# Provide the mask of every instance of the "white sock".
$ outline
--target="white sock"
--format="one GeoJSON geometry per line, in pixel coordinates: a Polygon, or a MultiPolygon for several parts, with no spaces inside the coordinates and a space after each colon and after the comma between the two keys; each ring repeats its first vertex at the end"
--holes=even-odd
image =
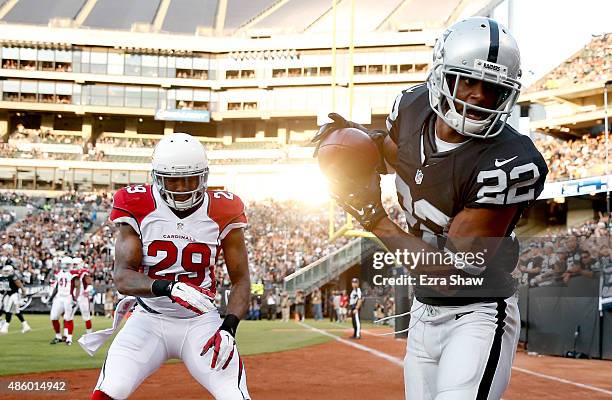
{"type": "Polygon", "coordinates": [[[86,333],[92,333],[92,329],[86,329],[86,333]]]}
{"type": "Polygon", "coordinates": [[[67,335],[67,342],[72,342],[72,335],[67,335]]]}
{"type": "Polygon", "coordinates": [[[60,333],[56,333],[55,337],[60,340],[62,339],[62,335],[60,333]]]}
{"type": "Polygon", "coordinates": [[[67,337],[68,335],[68,329],[66,328],[64,328],[64,337],[67,337]]]}

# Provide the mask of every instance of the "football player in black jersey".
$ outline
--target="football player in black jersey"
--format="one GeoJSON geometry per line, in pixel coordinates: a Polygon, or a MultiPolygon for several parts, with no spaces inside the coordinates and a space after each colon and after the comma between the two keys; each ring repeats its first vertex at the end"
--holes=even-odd
{"type": "Polygon", "coordinates": [[[2,303],[2,310],[5,314],[6,321],[0,321],[0,334],[7,334],[13,314],[16,314],[22,325],[22,333],[25,333],[31,330],[30,326],[23,316],[20,309],[21,299],[19,293],[20,289],[25,297],[25,290],[24,286],[11,265],[5,265],[2,269],[0,276],[0,287],[5,292],[2,303]]]}
{"type": "Polygon", "coordinates": [[[382,241],[389,251],[436,255],[411,266],[413,276],[417,276],[405,361],[405,396],[411,399],[499,399],[508,385],[520,329],[515,280],[510,276],[518,261],[518,245],[512,232],[521,214],[541,193],[548,170],[545,161],[529,138],[518,133],[506,123],[520,93],[520,54],[516,42],[507,29],[492,19],[475,17],[456,22],[442,34],[434,47],[433,61],[426,83],[406,89],[396,98],[387,121],[387,131],[370,131],[336,114],[329,114],[333,122],[321,127],[316,142],[338,128],[353,127],[363,130],[377,143],[385,161],[378,171],[373,171],[371,184],[362,187],[335,182],[331,189],[339,204],[382,241]],[[381,203],[379,174],[395,170],[398,200],[405,213],[409,228],[407,233],[389,219],[381,203]],[[449,283],[452,277],[483,278],[482,284],[466,283],[449,283]],[[469,261],[465,254],[473,254],[469,261]]]}

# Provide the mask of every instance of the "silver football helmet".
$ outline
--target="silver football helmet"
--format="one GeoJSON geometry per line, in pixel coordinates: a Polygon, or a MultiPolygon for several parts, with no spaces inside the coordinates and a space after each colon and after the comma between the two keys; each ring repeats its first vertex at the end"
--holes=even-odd
{"type": "Polygon", "coordinates": [[[430,104],[435,113],[457,132],[466,136],[480,138],[489,138],[497,135],[502,131],[510,114],[518,99],[521,86],[519,79],[521,75],[520,64],[520,54],[516,41],[510,34],[507,28],[492,19],[481,17],[470,17],[450,26],[437,40],[433,52],[433,62],[427,78],[430,104]],[[488,85],[493,85],[498,96],[494,108],[486,108],[470,104],[463,100],[457,98],[457,89],[461,78],[469,78],[483,81],[488,85]],[[482,119],[468,118],[468,114],[483,115],[482,119]],[[462,105],[459,112],[456,104],[462,105]]]}

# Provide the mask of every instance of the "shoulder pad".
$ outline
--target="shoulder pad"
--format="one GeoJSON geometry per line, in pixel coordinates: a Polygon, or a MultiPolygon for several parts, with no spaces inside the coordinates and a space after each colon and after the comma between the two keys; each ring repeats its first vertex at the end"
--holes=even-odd
{"type": "Polygon", "coordinates": [[[135,231],[140,234],[140,225],[143,219],[155,209],[156,205],[151,185],[147,184],[143,185],[134,185],[125,187],[117,191],[113,198],[113,207],[110,215],[109,220],[116,223],[124,222],[130,224],[135,231]]]}
{"type": "Polygon", "coordinates": [[[206,191],[209,199],[208,208],[208,214],[211,219],[216,222],[219,228],[219,240],[222,240],[232,229],[243,228],[247,226],[247,220],[244,205],[241,199],[236,195],[227,191],[216,191],[206,191]]]}

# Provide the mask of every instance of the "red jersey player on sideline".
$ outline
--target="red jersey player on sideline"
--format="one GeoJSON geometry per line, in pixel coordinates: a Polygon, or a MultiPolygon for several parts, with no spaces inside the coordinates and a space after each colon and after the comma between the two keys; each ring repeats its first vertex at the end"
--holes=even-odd
{"type": "Polygon", "coordinates": [[[136,185],[119,190],[115,195],[110,219],[118,225],[115,253],[114,279],[118,292],[138,299],[135,310],[108,350],[92,399],[124,399],[129,397],[140,384],[169,358],[181,358],[194,378],[218,399],[249,399],[244,368],[233,339],[239,322],[249,308],[250,282],[243,229],[247,223],[243,203],[237,195],[223,191],[207,191],[208,163],[204,148],[198,140],[184,133],[175,133],[162,138],[155,148],[152,163],[153,185],[136,185]],[[214,270],[219,251],[223,252],[232,287],[225,319],[221,319],[213,301],[216,293],[214,270]]]}
{"type": "Polygon", "coordinates": [[[76,300],[80,285],[76,271],[71,270],[74,260],[70,257],[63,257],[60,261],[60,271],[56,274],[54,288],[49,300],[52,304],[51,308],[50,317],[55,334],[55,338],[50,343],[55,344],[62,342],[63,338],[60,332],[59,318],[63,314],[64,333],[67,346],[72,344],[72,335],[74,327],[73,319],[76,309],[76,300]]]}
{"type": "Polygon", "coordinates": [[[80,286],[79,294],[77,298],[77,302],[82,318],[85,323],[86,333],[92,332],[91,309],[90,305],[93,292],[93,279],[89,270],[81,258],[74,258],[73,261],[76,272],[79,278],[80,286]]]}

